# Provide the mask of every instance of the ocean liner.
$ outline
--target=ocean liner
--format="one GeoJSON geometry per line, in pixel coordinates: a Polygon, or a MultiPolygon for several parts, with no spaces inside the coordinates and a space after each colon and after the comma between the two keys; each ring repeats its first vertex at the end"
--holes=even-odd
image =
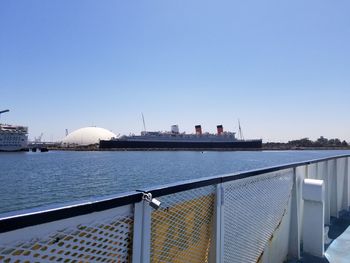
{"type": "MultiPolygon", "coordinates": [[[[27,136],[28,132],[28,128],[23,126],[4,124],[0,124],[0,151],[19,151],[26,150],[27,148],[28,138],[27,136]]],[[[8,110],[2,110],[4,111],[0,111],[0,115],[3,113],[10,111],[8,110]]]]}
{"type": "Polygon", "coordinates": [[[217,134],[203,133],[200,125],[195,125],[195,134],[180,133],[178,125],[171,125],[171,131],[167,132],[159,132],[143,131],[140,135],[122,136],[118,138],[113,138],[110,140],[100,140],[99,145],[99,149],[130,150],[233,150],[256,149],[262,149],[262,140],[260,139],[245,140],[236,138],[235,133],[233,132],[224,132],[222,125],[217,125],[217,134]]]}

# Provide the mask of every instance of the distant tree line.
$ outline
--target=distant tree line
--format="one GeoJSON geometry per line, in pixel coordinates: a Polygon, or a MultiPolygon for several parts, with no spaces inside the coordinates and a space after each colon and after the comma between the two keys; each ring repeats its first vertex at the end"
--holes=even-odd
{"type": "Polygon", "coordinates": [[[339,147],[346,148],[344,147],[349,147],[349,145],[345,140],[341,141],[341,140],[337,138],[333,139],[328,139],[322,136],[315,141],[313,141],[308,138],[303,138],[301,139],[288,141],[287,143],[276,143],[268,142],[264,144],[265,147],[280,148],[292,149],[295,148],[310,148],[327,147],[332,148],[339,147]]]}

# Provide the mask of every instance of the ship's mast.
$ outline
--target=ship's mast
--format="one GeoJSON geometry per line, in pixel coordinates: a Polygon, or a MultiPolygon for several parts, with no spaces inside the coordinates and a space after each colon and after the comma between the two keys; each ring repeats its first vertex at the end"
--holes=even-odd
{"type": "Polygon", "coordinates": [[[145,121],[143,113],[141,113],[142,115],[143,124],[144,132],[146,132],[146,128],[145,121]]]}
{"type": "Polygon", "coordinates": [[[242,140],[244,140],[244,138],[240,123],[240,121],[238,118],[239,130],[239,138],[242,140]]]}

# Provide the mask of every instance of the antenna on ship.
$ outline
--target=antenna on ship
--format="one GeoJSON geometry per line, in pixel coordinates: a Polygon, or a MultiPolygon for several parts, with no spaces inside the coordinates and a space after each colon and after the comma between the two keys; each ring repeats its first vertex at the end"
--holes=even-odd
{"type": "Polygon", "coordinates": [[[0,117],[1,115],[2,114],[10,111],[7,109],[5,110],[0,111],[0,117]]]}
{"type": "Polygon", "coordinates": [[[238,118],[239,130],[239,138],[242,140],[244,140],[244,138],[240,123],[240,121],[238,118]]]}
{"type": "Polygon", "coordinates": [[[141,113],[142,115],[143,124],[144,132],[146,132],[146,128],[145,121],[143,113],[141,113]]]}

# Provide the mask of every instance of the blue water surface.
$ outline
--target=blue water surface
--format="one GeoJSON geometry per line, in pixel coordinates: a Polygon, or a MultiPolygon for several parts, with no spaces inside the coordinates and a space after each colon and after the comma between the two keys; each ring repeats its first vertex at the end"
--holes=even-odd
{"type": "Polygon", "coordinates": [[[0,213],[37,207],[45,205],[58,204],[89,199],[109,195],[191,179],[231,173],[253,169],[344,154],[349,154],[350,151],[271,151],[201,152],[180,151],[142,152],[94,152],[52,151],[47,153],[0,153],[0,213]]]}

